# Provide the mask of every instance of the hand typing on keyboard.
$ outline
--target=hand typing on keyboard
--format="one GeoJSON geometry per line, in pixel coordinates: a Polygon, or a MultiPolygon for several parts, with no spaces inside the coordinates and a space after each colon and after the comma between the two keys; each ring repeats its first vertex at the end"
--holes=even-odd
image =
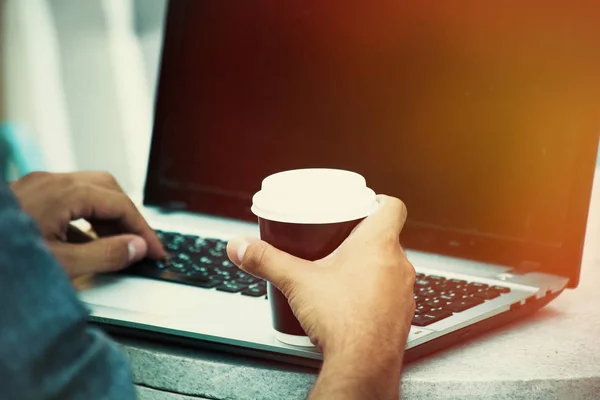
{"type": "Polygon", "coordinates": [[[230,242],[228,248],[229,257],[246,272],[270,281],[286,295],[295,314],[312,341],[322,349],[325,361],[322,373],[311,395],[312,399],[324,399],[339,398],[340,385],[347,385],[348,393],[366,394],[349,398],[397,398],[403,353],[415,307],[413,296],[415,272],[399,243],[399,236],[406,218],[406,209],[400,200],[384,196],[379,196],[380,208],[365,219],[333,254],[316,262],[305,261],[278,250],[263,241],[254,238],[236,239],[230,242]]]}
{"type": "Polygon", "coordinates": [[[119,270],[145,257],[160,259],[165,257],[165,252],[155,233],[148,225],[133,203],[124,193],[114,177],[107,173],[100,172],[53,173],[37,172],[28,175],[10,184],[10,189],[18,200],[23,210],[37,223],[48,246],[71,277],[87,274],[119,270]],[[84,218],[89,220],[97,235],[96,239],[79,231],[70,225],[71,221],[84,218]]]}

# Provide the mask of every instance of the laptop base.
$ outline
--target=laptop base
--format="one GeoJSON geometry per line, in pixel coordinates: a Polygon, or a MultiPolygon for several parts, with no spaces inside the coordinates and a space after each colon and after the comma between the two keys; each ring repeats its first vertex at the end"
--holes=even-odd
{"type": "MultiPolygon", "coordinates": [[[[99,323],[90,321],[91,325],[99,328],[117,340],[119,336],[144,339],[196,349],[201,349],[226,353],[235,355],[291,364],[314,369],[319,369],[323,363],[319,360],[292,356],[274,352],[259,350],[254,350],[249,348],[212,342],[204,340],[167,334],[131,327],[126,327],[105,322],[99,323]]],[[[516,303],[511,309],[468,326],[449,333],[436,339],[411,348],[406,350],[404,356],[404,364],[410,363],[415,360],[449,348],[458,343],[464,342],[472,338],[492,332],[500,327],[504,327],[534,313],[556,298],[561,292],[556,292],[545,296],[539,299],[528,301],[524,304],[516,303]]]]}

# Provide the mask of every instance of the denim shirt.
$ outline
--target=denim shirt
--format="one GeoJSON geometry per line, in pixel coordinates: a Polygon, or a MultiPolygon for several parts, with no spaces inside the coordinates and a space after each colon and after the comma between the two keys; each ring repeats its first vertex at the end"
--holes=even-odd
{"type": "Polygon", "coordinates": [[[53,399],[76,399],[89,400],[104,399],[125,400],[135,398],[130,370],[125,357],[116,345],[100,332],[87,325],[88,311],[78,299],[75,290],[64,271],[46,247],[35,223],[20,210],[17,202],[4,182],[0,180],[0,399],[36,400],[53,399]]]}

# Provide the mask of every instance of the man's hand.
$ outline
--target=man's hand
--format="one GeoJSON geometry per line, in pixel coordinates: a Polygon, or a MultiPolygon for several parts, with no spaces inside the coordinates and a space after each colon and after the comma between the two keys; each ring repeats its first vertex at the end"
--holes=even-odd
{"type": "Polygon", "coordinates": [[[312,262],[299,259],[281,251],[258,239],[234,239],[228,245],[228,253],[233,262],[249,273],[272,282],[287,297],[292,309],[310,338],[323,352],[325,361],[322,373],[311,395],[311,399],[396,399],[399,395],[399,383],[403,352],[414,312],[413,288],[415,272],[399,243],[399,236],[406,219],[406,208],[399,199],[379,195],[380,208],[360,223],[354,231],[334,253],[324,259],[312,262]]]}
{"type": "Polygon", "coordinates": [[[121,269],[146,256],[157,259],[165,258],[165,252],[159,240],[132,202],[124,193],[114,178],[110,174],[101,172],[87,172],[56,174],[37,172],[28,175],[10,185],[12,191],[17,198],[23,210],[37,222],[48,245],[71,277],[92,273],[113,271],[121,269]],[[69,243],[70,222],[82,218],[88,220],[100,238],[84,243],[69,243]]]}

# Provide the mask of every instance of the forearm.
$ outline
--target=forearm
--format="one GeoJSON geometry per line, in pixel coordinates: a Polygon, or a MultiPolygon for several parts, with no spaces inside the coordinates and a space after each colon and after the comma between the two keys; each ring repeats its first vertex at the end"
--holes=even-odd
{"type": "Polygon", "coordinates": [[[402,362],[402,353],[398,354],[393,348],[390,352],[379,353],[375,350],[368,352],[353,351],[349,349],[344,352],[325,356],[324,364],[318,379],[309,397],[310,400],[399,400],[400,381],[402,362]]]}
{"type": "Polygon", "coordinates": [[[0,186],[0,305],[0,373],[3,399],[47,399],[51,398],[88,399],[133,399],[134,395],[130,372],[126,360],[114,343],[87,326],[87,311],[79,301],[66,275],[45,247],[33,223],[21,212],[4,187],[0,186]]]}

